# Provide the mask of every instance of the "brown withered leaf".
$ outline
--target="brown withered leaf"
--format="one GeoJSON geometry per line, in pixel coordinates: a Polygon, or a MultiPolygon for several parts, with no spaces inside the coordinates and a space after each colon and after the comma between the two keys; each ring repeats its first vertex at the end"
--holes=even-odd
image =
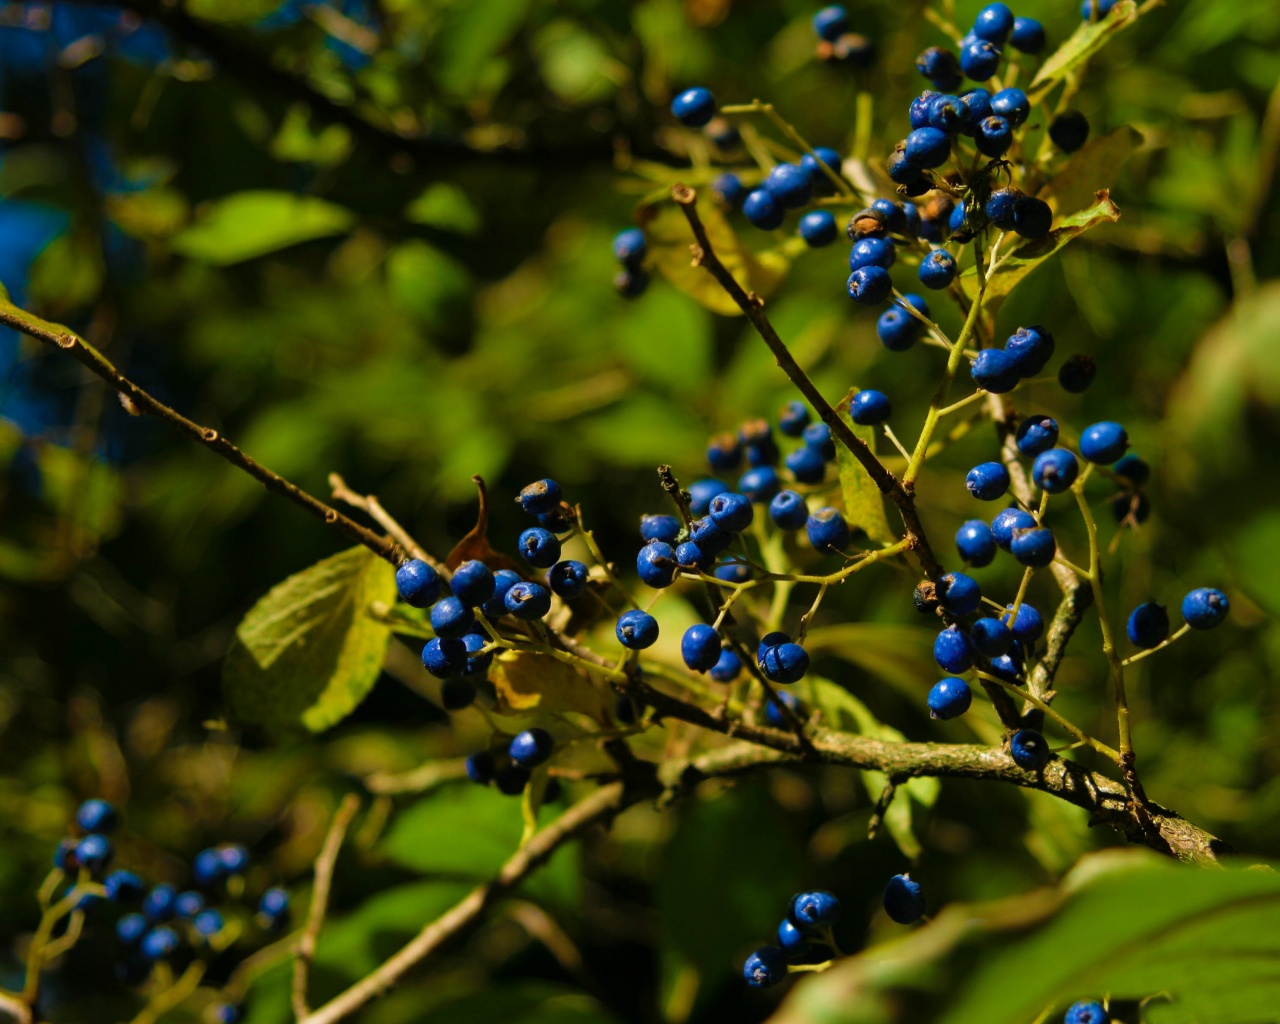
{"type": "Polygon", "coordinates": [[[445,565],[451,570],[455,569],[464,562],[470,560],[478,560],[483,562],[492,570],[507,569],[525,575],[516,562],[492,548],[487,537],[488,519],[487,490],[483,478],[477,475],[472,478],[478,489],[478,508],[476,525],[458,542],[448,555],[445,565]]]}

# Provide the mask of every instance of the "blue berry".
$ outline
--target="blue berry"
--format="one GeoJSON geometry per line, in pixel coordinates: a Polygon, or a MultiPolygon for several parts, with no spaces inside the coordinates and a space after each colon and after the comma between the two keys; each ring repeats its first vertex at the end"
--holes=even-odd
{"type": "Polygon", "coordinates": [[[589,569],[583,562],[575,560],[563,560],[553,565],[547,573],[547,582],[552,592],[566,600],[571,600],[579,596],[585,591],[589,577],[589,569]]]}
{"type": "Polygon", "coordinates": [[[724,683],[731,682],[739,676],[743,668],[743,663],[737,654],[729,648],[724,648],[720,652],[715,664],[709,669],[709,675],[715,681],[724,683]]]}
{"type": "Polygon", "coordinates": [[[826,462],[833,461],[836,457],[836,446],[831,436],[830,428],[825,422],[815,422],[804,429],[803,438],[805,445],[818,451],[826,462]]]}
{"type": "Polygon", "coordinates": [[[1003,349],[997,348],[981,349],[971,362],[970,371],[973,380],[977,387],[994,394],[1004,394],[1014,389],[1021,380],[1018,359],[1003,349]]]}
{"type": "Polygon", "coordinates": [[[746,187],[737,175],[729,171],[717,177],[711,184],[712,193],[719,198],[722,203],[731,209],[737,209],[742,203],[747,193],[746,187]]]}
{"type": "Polygon", "coordinates": [[[935,639],[933,650],[936,662],[944,671],[954,674],[965,672],[972,666],[974,659],[974,648],[967,634],[955,625],[942,629],[935,639]]]}
{"type": "Polygon", "coordinates": [[[876,266],[888,270],[896,260],[896,248],[893,242],[885,238],[871,237],[863,237],[854,242],[850,250],[849,265],[851,271],[863,267],[876,266]]]}
{"type": "Polygon", "coordinates": [[[1013,128],[1005,117],[993,114],[989,114],[977,121],[974,129],[975,145],[979,152],[990,158],[998,158],[1005,154],[1013,142],[1013,128]]]}
{"type": "Polygon", "coordinates": [[[959,97],[948,94],[938,94],[930,101],[928,115],[928,125],[950,135],[958,134],[968,122],[968,107],[959,97]]]}
{"type": "Polygon", "coordinates": [[[918,170],[937,168],[946,163],[951,153],[951,141],[946,133],[934,127],[928,126],[915,129],[907,136],[904,152],[905,156],[910,165],[918,170]]]}
{"type": "Polygon", "coordinates": [[[787,455],[785,462],[786,467],[799,483],[814,484],[819,483],[824,479],[827,461],[823,458],[820,450],[807,446],[803,446],[787,455]]]}
{"type": "Polygon", "coordinates": [[[1026,93],[1020,89],[1011,87],[999,90],[991,96],[991,108],[994,114],[1004,117],[1015,128],[1022,125],[1030,114],[1030,103],[1026,93]]]}
{"type": "Polygon", "coordinates": [[[1158,646],[1168,638],[1170,627],[1168,612],[1165,607],[1153,601],[1149,601],[1136,607],[1127,619],[1127,635],[1134,645],[1142,649],[1150,649],[1158,646]]]}
{"type": "Polygon", "coordinates": [[[705,571],[711,565],[714,555],[704,551],[702,547],[692,541],[686,541],[676,546],[675,554],[678,565],[683,568],[705,571]]]}
{"type": "Polygon", "coordinates": [[[461,710],[472,705],[476,699],[477,691],[474,684],[466,678],[451,678],[444,681],[441,687],[441,704],[446,711],[452,712],[461,710]]]}
{"type": "Polygon", "coordinates": [[[615,635],[621,644],[631,650],[640,650],[648,648],[658,640],[659,626],[657,620],[651,615],[641,610],[631,609],[619,616],[615,629],[615,635]]]}
{"type": "MultiPolygon", "coordinates": [[[[482,612],[489,620],[498,620],[507,614],[505,599],[507,594],[513,586],[521,581],[520,575],[511,570],[502,569],[494,572],[494,590],[492,596],[480,607],[482,612]]],[[[677,530],[680,524],[676,520],[677,530]]]]}
{"type": "Polygon", "coordinates": [[[145,917],[141,913],[131,912],[121,917],[116,924],[116,934],[119,941],[126,945],[131,945],[139,940],[146,932],[150,926],[145,917]]]}
{"type": "Polygon", "coordinates": [[[95,875],[103,871],[110,861],[113,855],[113,849],[110,841],[106,836],[99,833],[90,833],[79,840],[75,848],[75,859],[79,866],[86,868],[95,875]]]}
{"type": "Polygon", "coordinates": [[[991,523],[992,536],[997,546],[1004,550],[1009,551],[1014,531],[1034,527],[1036,522],[1033,516],[1019,508],[1011,507],[1003,510],[994,517],[991,523]]]}
{"type": "Polygon", "coordinates": [[[189,920],[194,919],[204,908],[205,904],[203,896],[198,892],[190,890],[178,894],[174,902],[174,912],[177,917],[189,920]]]}
{"type": "Polygon", "coordinates": [[[820,9],[813,17],[811,22],[815,33],[822,39],[829,42],[833,42],[849,31],[849,25],[847,11],[842,5],[832,5],[820,9]]]}
{"type": "MultiPolygon", "coordinates": [[[[787,724],[782,712],[774,701],[770,700],[765,704],[764,715],[765,723],[774,728],[784,728],[787,724]]],[[[777,693],[778,701],[800,718],[805,715],[803,704],[793,693],[784,690],[777,693]]]]}
{"type": "Polygon", "coordinates": [[[1050,231],[1052,224],[1052,211],[1048,204],[1039,198],[1023,196],[1015,204],[1013,214],[1013,227],[1016,233],[1027,239],[1035,240],[1045,237],[1050,231]]]}
{"type": "Polygon", "coordinates": [[[772,683],[787,684],[796,682],[806,674],[809,666],[809,656],[802,646],[790,642],[784,642],[768,648],[760,662],[761,671],[772,683]]]}
{"type": "Polygon", "coordinates": [[[521,767],[528,769],[538,766],[549,759],[554,749],[554,740],[546,730],[535,727],[519,733],[511,740],[508,751],[512,761],[521,767]]]}
{"type": "Polygon", "coordinates": [[[909,117],[910,127],[914,129],[928,126],[932,102],[939,94],[932,90],[926,90],[912,100],[909,107],[909,117]]]}
{"type": "Polygon", "coordinates": [[[637,298],[645,292],[651,280],[650,274],[642,268],[624,268],[615,275],[613,282],[615,289],[621,297],[629,299],[637,298]]]}
{"type": "Polygon", "coordinates": [[[946,611],[956,616],[965,616],[977,610],[981,603],[981,588],[973,578],[963,573],[952,572],[941,576],[938,588],[938,602],[946,611]]]}
{"type": "Polygon", "coordinates": [[[512,586],[508,591],[504,599],[508,612],[518,619],[527,620],[540,619],[550,611],[550,593],[543,587],[536,583],[523,581],[512,586]]]}
{"type": "Polygon", "coordinates": [[[1080,455],[1087,461],[1107,466],[1118,461],[1128,447],[1128,438],[1126,430],[1121,424],[1111,421],[1103,421],[1086,427],[1081,436],[1079,444],[1080,455]]]}
{"type": "Polygon", "coordinates": [[[912,347],[925,331],[925,325],[900,305],[896,304],[880,315],[877,324],[877,335],[884,346],[891,351],[904,351],[912,347]]]}
{"type": "Polygon", "coordinates": [[[1129,481],[1135,486],[1139,487],[1146,483],[1150,475],[1150,467],[1148,463],[1137,455],[1131,453],[1125,455],[1116,462],[1112,468],[1115,474],[1129,481]]]}
{"type": "Polygon", "coordinates": [[[716,113],[717,106],[715,98],[707,88],[695,87],[683,91],[674,98],[670,107],[672,115],[681,123],[688,127],[704,127],[716,113]]]}
{"type": "Polygon", "coordinates": [[[516,499],[523,511],[532,516],[536,516],[553,511],[561,503],[561,489],[558,483],[551,479],[542,479],[525,486],[516,499]]]}
{"type": "Polygon", "coordinates": [[[433,630],[439,637],[460,637],[474,626],[475,620],[473,610],[454,596],[440,598],[432,607],[430,613],[430,622],[433,630]]]}
{"type": "Polygon", "coordinates": [[[1100,20],[1106,16],[1119,0],[1082,0],[1081,7],[1081,16],[1084,21],[1100,20]]]}
{"type": "Polygon", "coordinates": [[[837,226],[833,214],[826,210],[817,210],[805,214],[800,220],[798,230],[801,237],[810,247],[817,248],[824,247],[834,242],[837,236],[837,226]]]}
{"type": "Polygon", "coordinates": [[[463,675],[469,676],[484,675],[488,670],[493,660],[494,652],[484,650],[490,642],[488,635],[479,631],[474,631],[465,635],[462,640],[467,656],[463,675]]]}
{"type": "Polygon", "coordinates": [[[107,801],[95,798],[87,800],[80,805],[76,814],[76,822],[80,829],[87,833],[109,834],[115,829],[118,822],[118,815],[116,809],[107,801]]]}
{"type": "Polygon", "coordinates": [[[539,568],[550,568],[559,558],[561,551],[560,543],[553,533],[540,527],[533,527],[523,531],[518,538],[517,547],[523,557],[532,565],[539,568]]]}
{"type": "Polygon", "coordinates": [[[842,161],[838,152],[828,147],[817,147],[812,154],[806,153],[801,156],[799,166],[807,175],[815,194],[828,194],[834,191],[834,186],[823,167],[824,165],[836,174],[840,174],[842,161]]]}
{"type": "Polygon", "coordinates": [[[985,201],[983,209],[988,220],[996,227],[1003,231],[1013,230],[1015,223],[1015,211],[1018,201],[1025,195],[1017,188],[1008,187],[992,191],[985,201]]]}
{"type": "Polygon", "coordinates": [[[258,908],[258,913],[274,923],[283,922],[290,906],[290,899],[288,894],[283,888],[273,887],[265,890],[259,901],[258,908]]]}
{"type": "Polygon", "coordinates": [[[453,595],[467,605],[473,607],[481,604],[493,596],[494,580],[492,571],[482,561],[470,560],[460,564],[454,571],[450,584],[453,595]]]}
{"type": "Polygon", "coordinates": [[[1044,327],[1040,325],[1020,328],[1006,340],[1004,349],[1017,359],[1020,375],[1025,378],[1033,377],[1040,373],[1054,352],[1055,344],[1052,334],[1044,327]]]}
{"type": "Polygon", "coordinates": [[[999,678],[1011,683],[1018,684],[1021,680],[1021,672],[1017,661],[1010,654],[990,658],[991,673],[999,678]]]}
{"type": "Polygon", "coordinates": [[[1071,153],[1081,149],[1088,137],[1090,126],[1083,114],[1074,110],[1067,110],[1058,115],[1051,123],[1048,130],[1051,140],[1062,152],[1071,153]]]}
{"type": "Polygon", "coordinates": [[[955,718],[967,711],[972,703],[972,691],[963,679],[953,676],[942,679],[931,688],[927,700],[931,718],[946,720],[955,718]]]}
{"type": "Polygon", "coordinates": [[[471,780],[478,784],[485,785],[493,779],[496,765],[493,755],[487,751],[481,751],[467,757],[465,764],[466,773],[471,780]]]}
{"type": "Polygon", "coordinates": [[[886,170],[890,179],[897,184],[910,186],[920,181],[922,177],[922,171],[909,161],[905,152],[905,141],[889,155],[886,164],[886,170]]]}
{"type": "Polygon", "coordinates": [[[809,425],[811,418],[808,408],[800,400],[794,400],[787,403],[779,413],[778,425],[781,432],[785,435],[791,437],[802,437],[805,428],[809,425]]]}
{"type": "Polygon", "coordinates": [[[616,259],[625,266],[631,268],[636,268],[642,263],[647,251],[647,244],[645,234],[641,229],[633,227],[625,229],[617,234],[613,241],[613,252],[616,259]]]}
{"type": "Polygon", "coordinates": [[[861,425],[874,425],[887,421],[891,414],[891,404],[889,398],[881,391],[866,389],[856,393],[850,401],[849,414],[854,423],[861,425]]]}
{"type": "Polygon", "coordinates": [[[884,268],[876,265],[869,265],[854,270],[850,275],[847,282],[847,289],[850,297],[855,301],[865,305],[877,305],[887,299],[892,289],[892,282],[888,273],[884,268]]]}
{"type": "MultiPolygon", "coordinates": [[[[710,441],[706,452],[708,464],[713,471],[732,471],[740,465],[742,458],[742,446],[734,434],[724,433],[715,436],[710,441]]],[[[657,538],[669,541],[674,539],[674,534],[671,538],[665,537],[657,538]]],[[[647,536],[645,539],[654,539],[647,536]]]]}
{"type": "Polygon", "coordinates": [[[781,529],[790,531],[802,528],[807,522],[809,514],[804,498],[795,491],[783,490],[773,497],[769,506],[769,514],[774,523],[781,529]]]}
{"type": "Polygon", "coordinates": [[[985,501],[992,501],[998,499],[1007,492],[1010,482],[1010,477],[1007,469],[1002,463],[993,461],[980,464],[971,469],[966,477],[966,488],[973,497],[985,501]]]}
{"type": "Polygon", "coordinates": [[[572,532],[574,527],[573,518],[565,505],[556,507],[552,512],[540,514],[537,518],[538,525],[556,534],[566,534],[572,532]]]}
{"type": "Polygon", "coordinates": [[[667,543],[660,541],[650,541],[639,550],[637,557],[637,571],[642,581],[648,586],[660,589],[670,586],[674,581],[678,565],[678,561],[675,550],[667,543]]]}
{"type": "Polygon", "coordinates": [[[772,467],[762,466],[749,470],[740,477],[737,484],[737,491],[747,497],[754,503],[768,503],[781,488],[781,484],[776,471],[772,467]]]}
{"type": "Polygon", "coordinates": [[[223,877],[225,873],[221,858],[216,849],[208,848],[199,852],[193,860],[192,865],[192,876],[198,884],[207,885],[214,883],[223,877]]]}
{"type": "Polygon", "coordinates": [[[809,936],[788,919],[783,920],[778,926],[776,934],[778,945],[785,953],[794,956],[805,953],[808,948],[809,936]]]}
{"type": "Polygon", "coordinates": [[[1096,374],[1096,365],[1091,357],[1081,354],[1077,354],[1068,358],[1059,370],[1058,378],[1060,386],[1065,390],[1071,393],[1082,393],[1088,389],[1096,374]]]}
{"type": "Polygon", "coordinates": [[[996,554],[996,546],[990,527],[982,520],[969,520],[962,524],[956,534],[955,540],[958,553],[965,562],[975,567],[983,567],[990,564],[996,554]]]}
{"type": "Polygon", "coordinates": [[[924,914],[925,906],[921,886],[908,875],[900,874],[892,877],[887,884],[883,896],[883,906],[888,916],[894,921],[901,924],[911,924],[919,920],[924,914]]]}
{"type": "Polygon", "coordinates": [[[177,894],[173,886],[163,883],[152,887],[143,900],[142,909],[143,914],[149,921],[156,922],[167,920],[173,916],[175,910],[174,905],[177,894]]]}
{"type": "Polygon", "coordinates": [[[1044,568],[1052,563],[1056,555],[1056,541],[1051,531],[1044,527],[1034,528],[1014,531],[1010,550],[1016,560],[1022,565],[1035,568],[1044,568]]]}
{"type": "Polygon", "coordinates": [[[742,204],[742,212],[750,223],[763,230],[771,230],[781,226],[785,217],[785,212],[772,193],[763,188],[758,188],[748,193],[742,204]]]}
{"type": "Polygon", "coordinates": [[[1181,608],[1182,614],[1188,625],[1197,630],[1206,630],[1214,628],[1224,621],[1229,611],[1229,600],[1222,591],[1211,588],[1199,588],[1191,591],[1184,597],[1181,608]]]}
{"type": "Polygon", "coordinates": [[[1013,642],[1013,633],[1005,623],[994,617],[983,617],[976,620],[970,627],[970,637],[977,651],[988,658],[998,657],[1007,653],[1013,642]]]}
{"type": "Polygon", "coordinates": [[[786,957],[782,950],[773,946],[767,946],[756,950],[746,958],[743,968],[743,976],[750,986],[760,988],[772,986],[782,981],[788,973],[786,957]]]}
{"type": "Polygon", "coordinates": [[[1052,494],[1061,493],[1069,489],[1078,477],[1079,467],[1075,454],[1064,448],[1053,448],[1038,455],[1033,463],[1032,476],[1037,486],[1052,494]]]}
{"type": "Polygon", "coordinates": [[[833,507],[824,507],[811,514],[806,521],[806,532],[811,545],[820,553],[839,553],[848,546],[851,536],[849,527],[841,512],[833,507]]]}
{"type": "Polygon", "coordinates": [[[921,53],[916,62],[917,70],[929,80],[936,90],[948,92],[957,87],[962,80],[959,62],[955,54],[941,47],[930,47],[921,53]]]}
{"type": "Polygon", "coordinates": [[[155,961],[163,959],[176,952],[180,944],[179,938],[175,932],[166,926],[162,925],[151,929],[142,939],[139,948],[140,956],[149,961],[155,961]]]}
{"type": "MultiPolygon", "coordinates": [[[[694,521],[691,525],[689,537],[705,554],[713,555],[727,548],[732,542],[732,535],[717,522],[710,514],[694,521]]],[[[735,498],[745,498],[741,495],[734,495],[735,498]]],[[[714,508],[715,501],[711,503],[714,508]]]]}
{"type": "Polygon", "coordinates": [[[1020,453],[1029,457],[1037,455],[1052,448],[1057,442],[1059,434],[1058,424],[1052,417],[1045,415],[1034,415],[1026,418],[1019,426],[1016,433],[1016,445],[1020,453]]]}
{"type": "Polygon", "coordinates": [[[1008,38],[1014,26],[1015,19],[1013,13],[1005,3],[995,2],[988,5],[981,10],[974,21],[973,32],[978,37],[1002,45],[1008,38]]]}
{"type": "Polygon", "coordinates": [[[723,560],[715,566],[714,574],[716,578],[727,582],[740,583],[748,581],[751,577],[751,568],[743,562],[735,560],[723,560]]]}
{"type": "Polygon", "coordinates": [[[955,277],[957,268],[955,258],[949,251],[940,248],[931,250],[922,260],[918,272],[918,278],[925,287],[935,290],[946,289],[955,277]]]}
{"type": "Polygon", "coordinates": [[[893,200],[878,198],[871,203],[870,209],[880,214],[887,230],[896,234],[904,234],[906,230],[906,219],[903,207],[893,200]]]}
{"type": "Polygon", "coordinates": [[[196,914],[193,920],[194,929],[200,936],[211,937],[222,931],[224,923],[221,913],[215,909],[207,909],[196,914]]]}
{"type": "Polygon", "coordinates": [[[972,134],[983,120],[991,115],[990,101],[991,93],[981,86],[972,88],[961,94],[960,98],[966,108],[968,115],[968,124],[967,133],[972,134]]]}
{"type": "Polygon", "coordinates": [[[1035,19],[1027,17],[1015,17],[1010,38],[1010,43],[1015,49],[1028,54],[1039,54],[1046,46],[1046,35],[1043,25],[1035,19]]]}
{"type": "Polygon", "coordinates": [[[219,846],[217,850],[224,872],[228,875],[237,875],[243,873],[248,866],[249,856],[247,849],[241,844],[226,843],[219,846]]]}
{"type": "MultiPolygon", "coordinates": [[[[718,478],[706,478],[695,481],[688,489],[690,500],[690,510],[693,516],[697,517],[707,515],[711,501],[719,494],[731,490],[728,484],[718,478]]],[[[674,543],[674,536],[670,537],[657,537],[668,543],[674,543]]],[[[677,534],[679,530],[679,524],[677,520],[677,534]]]]}
{"type": "Polygon", "coordinates": [[[1039,771],[1047,764],[1051,756],[1051,752],[1044,736],[1038,731],[1031,729],[1024,729],[1015,733],[1010,740],[1010,753],[1016,765],[1026,770],[1039,771]]]}
{"type": "Polygon", "coordinates": [[[223,1002],[214,1004],[212,1014],[215,1024],[240,1024],[244,1020],[245,1010],[242,1004],[223,1002]]]}
{"type": "Polygon", "coordinates": [[[757,658],[758,664],[762,666],[764,658],[768,650],[781,644],[790,642],[790,638],[787,634],[780,631],[773,631],[764,635],[759,642],[757,650],[757,658]]]}
{"type": "Polygon", "coordinates": [[[799,927],[813,929],[825,928],[834,925],[840,916],[841,908],[838,898],[829,891],[817,890],[797,894],[792,899],[789,911],[789,918],[799,927]]]}
{"type": "Polygon", "coordinates": [[[1010,625],[1013,637],[1024,647],[1031,647],[1043,634],[1044,626],[1043,619],[1039,612],[1031,605],[1024,601],[1019,607],[1017,617],[1010,624],[1010,616],[1013,610],[1013,605],[1006,605],[1006,611],[1001,616],[1001,621],[1010,625]]]}
{"type": "MultiPolygon", "coordinates": [[[[1110,1016],[1101,1004],[1093,1001],[1086,1002],[1082,1001],[1074,1004],[1068,1009],[1064,1018],[1064,1024],[1108,1024],[1110,1016]]],[[[1091,0],[1085,0],[1087,5],[1091,0]]]]}
{"type": "Polygon", "coordinates": [[[948,224],[948,232],[953,235],[967,228],[968,224],[965,206],[962,204],[957,204],[952,210],[948,224]]]}
{"type": "Polygon", "coordinates": [[[715,666],[719,660],[721,651],[721,643],[719,635],[712,626],[704,624],[694,624],[687,629],[682,638],[681,645],[681,654],[686,665],[694,671],[705,672],[715,666]]]}
{"type": "Polygon", "coordinates": [[[793,209],[801,207],[808,203],[812,195],[812,189],[808,173],[797,164],[783,163],[777,165],[768,173],[762,187],[770,194],[783,209],[793,209]]]}
{"type": "Polygon", "coordinates": [[[991,78],[998,69],[1001,57],[1001,51],[995,43],[985,39],[978,39],[970,42],[961,49],[960,58],[961,67],[965,75],[975,81],[985,81],[991,78]]]}
{"type": "MultiPolygon", "coordinates": [[[[726,491],[715,497],[708,508],[710,517],[718,527],[734,533],[741,532],[749,527],[753,519],[754,513],[751,501],[745,495],[726,491]]],[[[701,544],[701,539],[695,535],[694,539],[701,544]]]]}
{"type": "Polygon", "coordinates": [[[421,608],[428,607],[437,600],[441,587],[441,580],[435,569],[422,560],[414,559],[403,562],[397,569],[395,578],[399,597],[411,606],[421,608]]]}
{"type": "Polygon", "coordinates": [[[142,881],[135,873],[125,870],[117,870],[107,875],[103,881],[106,892],[106,897],[111,901],[121,903],[131,902],[141,897],[144,889],[142,881]]]}

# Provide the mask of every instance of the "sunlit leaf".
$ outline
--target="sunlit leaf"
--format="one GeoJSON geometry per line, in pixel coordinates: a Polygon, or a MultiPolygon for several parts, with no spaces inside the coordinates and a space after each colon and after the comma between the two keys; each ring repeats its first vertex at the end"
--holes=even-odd
{"type": "Polygon", "coordinates": [[[327,201],[286,192],[256,190],[239,192],[212,202],[199,209],[194,223],[174,237],[171,244],[176,251],[191,258],[219,265],[229,265],[262,256],[303,242],[345,233],[355,224],[355,214],[327,201]]]}
{"type": "Polygon", "coordinates": [[[1133,0],[1120,0],[1106,16],[1095,21],[1081,21],[1073,34],[1051,55],[1046,59],[1026,90],[1033,103],[1073,72],[1079,69],[1106,46],[1112,38],[1137,20],[1139,10],[1133,0]]]}
{"type": "Polygon", "coordinates": [[[1143,142],[1143,136],[1132,127],[1124,126],[1091,139],[1071,157],[1038,195],[1046,201],[1057,211],[1074,211],[1082,209],[1094,203],[1096,191],[1101,188],[1109,188],[1115,184],[1117,175],[1130,156],[1143,142]]]}
{"type": "Polygon", "coordinates": [[[502,714],[519,715],[532,713],[547,714],[572,711],[600,718],[603,712],[603,693],[576,669],[550,656],[535,653],[514,651],[504,653],[495,659],[489,676],[497,691],[499,700],[497,711],[502,714]]]}
{"type": "MultiPolygon", "coordinates": [[[[891,543],[897,539],[887,519],[883,494],[866,470],[847,448],[836,442],[837,465],[845,516],[851,527],[862,529],[871,540],[883,544],[891,543]]],[[[875,427],[854,425],[848,415],[846,400],[840,403],[840,416],[855,434],[875,451],[875,427]]]]}

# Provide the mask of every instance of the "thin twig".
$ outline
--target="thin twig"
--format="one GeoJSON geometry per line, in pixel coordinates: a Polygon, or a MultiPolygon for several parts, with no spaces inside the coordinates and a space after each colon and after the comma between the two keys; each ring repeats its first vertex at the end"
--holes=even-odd
{"type": "Polygon", "coordinates": [[[350,489],[341,475],[333,471],[327,479],[334,499],[363,510],[393,539],[414,558],[425,562],[448,579],[452,572],[421,546],[396,519],[389,514],[374,495],[361,495],[350,489]]]}
{"type": "Polygon", "coordinates": [[[421,793],[431,790],[444,783],[466,777],[466,758],[429,761],[412,770],[403,773],[377,772],[365,778],[364,785],[370,793],[382,795],[390,794],[421,793]]]}

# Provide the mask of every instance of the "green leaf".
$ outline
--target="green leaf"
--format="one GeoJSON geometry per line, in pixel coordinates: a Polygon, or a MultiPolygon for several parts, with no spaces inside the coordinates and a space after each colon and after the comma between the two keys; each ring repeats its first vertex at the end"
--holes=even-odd
{"type": "Polygon", "coordinates": [[[369,692],[381,670],[390,634],[389,628],[365,613],[372,602],[391,603],[395,598],[394,572],[388,563],[359,546],[330,557],[285,580],[255,604],[239,625],[224,667],[223,684],[230,711],[235,718],[271,733],[289,733],[303,728],[315,732],[331,727],[349,714],[369,692]]]}
{"type": "Polygon", "coordinates": [[[1082,209],[1094,202],[1096,190],[1113,186],[1118,172],[1131,155],[1143,142],[1142,134],[1131,127],[1125,126],[1089,140],[1053,177],[1039,195],[1053,206],[1056,211],[1073,211],[1082,209]]]}
{"type": "Polygon", "coordinates": [[[262,256],[303,242],[344,233],[354,225],[356,217],[351,211],[319,199],[282,192],[258,190],[240,192],[212,202],[198,210],[195,222],[172,239],[175,251],[192,258],[219,265],[229,265],[262,256]]]}
{"type": "Polygon", "coordinates": [[[1160,995],[1145,1007],[1143,1019],[1154,1024],[1246,1024],[1273,1019],[1280,993],[1280,874],[1263,866],[1212,871],[1192,869],[1145,852],[1115,850],[1085,858],[1057,889],[1045,889],[990,903],[944,907],[933,922],[898,940],[872,948],[795,987],[773,1024],[864,1024],[927,1019],[943,1024],[1022,1024],[1041,1019],[1057,1020],[1070,1003],[1087,997],[1137,1001],[1160,995]],[[892,1008],[904,1005],[903,991],[913,991],[909,1014],[892,1008]]]}
{"type": "Polygon", "coordinates": [[[921,697],[921,685],[937,672],[932,647],[936,632],[925,627],[873,622],[851,622],[837,625],[816,627],[808,632],[806,647],[813,654],[824,652],[846,660],[873,676],[883,680],[914,699],[921,697]]]}
{"type": "MultiPolygon", "coordinates": [[[[739,307],[705,268],[693,266],[690,249],[694,236],[682,210],[670,203],[663,203],[644,226],[648,240],[649,257],[653,267],[680,290],[713,312],[729,316],[742,315],[739,307]]],[[[756,254],[743,246],[723,213],[711,201],[698,204],[698,211],[711,245],[723,265],[744,288],[766,299],[773,294],[790,266],[784,255],[776,252],[756,254]]]]}
{"type": "MultiPolygon", "coordinates": [[[[837,465],[845,516],[851,527],[862,529],[870,539],[881,544],[893,543],[897,538],[890,526],[886,514],[883,494],[862,465],[843,445],[836,443],[837,465]]],[[[842,401],[839,415],[852,431],[874,451],[876,430],[871,426],[861,426],[853,424],[847,413],[847,401],[842,401]]]]}
{"type": "MultiPolygon", "coordinates": [[[[993,316],[1000,305],[1018,283],[1077,236],[1098,225],[1114,222],[1119,219],[1120,211],[1111,199],[1108,190],[1104,189],[1096,193],[1093,204],[1073,215],[1061,218],[1058,226],[1042,239],[1022,242],[1001,258],[998,268],[988,279],[983,312],[993,316]]],[[[971,298],[978,292],[977,269],[970,266],[960,277],[961,285],[971,298]]],[[[1006,235],[1006,242],[1012,241],[1006,235]]]]}
{"type": "Polygon", "coordinates": [[[100,293],[104,274],[101,241],[95,237],[71,233],[59,236],[51,241],[31,265],[28,303],[53,316],[69,316],[94,302],[100,293]]]}
{"type": "Polygon", "coordinates": [[[1082,21],[1071,36],[1043,63],[1027,90],[1028,97],[1035,103],[1057,84],[1079,69],[1106,46],[1111,39],[1138,19],[1138,9],[1133,0],[1120,0],[1107,16],[1092,22],[1082,21]]]}
{"type": "Polygon", "coordinates": [[[427,187],[405,210],[405,217],[412,222],[453,232],[472,237],[481,227],[481,217],[465,193],[456,185],[446,182],[436,182],[427,187]]]}

